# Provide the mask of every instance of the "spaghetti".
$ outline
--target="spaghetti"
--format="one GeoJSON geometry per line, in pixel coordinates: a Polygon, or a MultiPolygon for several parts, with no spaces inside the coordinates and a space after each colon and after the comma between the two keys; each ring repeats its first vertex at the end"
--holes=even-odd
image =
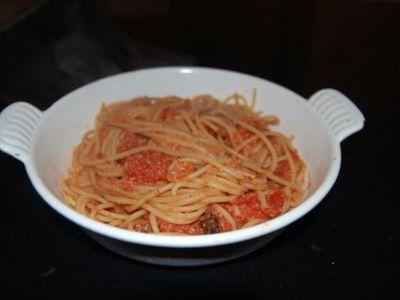
{"type": "Polygon", "coordinates": [[[302,186],[306,170],[306,166],[291,143],[291,139],[278,132],[271,130],[271,126],[278,124],[279,120],[276,116],[266,116],[254,111],[255,92],[250,105],[244,96],[235,93],[222,102],[209,95],[200,95],[188,100],[173,96],[163,98],[141,97],[128,101],[102,106],[95,123],[95,128],[84,134],[81,144],[74,150],[72,167],[67,177],[61,182],[65,202],[79,212],[97,221],[129,230],[151,233],[188,234],[205,234],[229,231],[249,227],[279,216],[299,204],[303,196],[302,186]]]}

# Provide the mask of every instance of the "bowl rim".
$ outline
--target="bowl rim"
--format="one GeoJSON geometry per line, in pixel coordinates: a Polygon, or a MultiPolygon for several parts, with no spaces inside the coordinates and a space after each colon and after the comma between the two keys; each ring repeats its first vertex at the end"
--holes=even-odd
{"type": "Polygon", "coordinates": [[[63,216],[79,226],[104,236],[126,242],[150,246],[174,248],[193,248],[218,246],[245,241],[263,236],[283,228],[301,218],[319,204],[335,183],[340,169],[341,161],[341,154],[340,145],[319,115],[312,108],[306,99],[294,92],[280,85],[263,78],[234,71],[214,68],[185,66],[177,67],[162,67],[142,69],[120,73],[102,78],[82,86],[68,93],[59,99],[43,112],[42,117],[32,138],[32,148],[34,150],[39,129],[58,107],[65,105],[74,94],[93,85],[100,85],[105,81],[122,77],[131,76],[132,74],[139,75],[144,72],[176,72],[180,73],[203,72],[215,72],[246,77],[250,79],[263,81],[295,97],[291,97],[316,116],[320,120],[321,126],[325,127],[325,131],[328,136],[329,145],[332,155],[326,175],[319,186],[300,205],[285,213],[269,221],[243,229],[220,233],[205,235],[182,236],[178,235],[167,235],[135,232],[119,228],[96,221],[79,213],[70,207],[62,200],[52,194],[41,179],[32,154],[26,160],[25,165],[28,175],[34,187],[46,203],[63,216]]]}

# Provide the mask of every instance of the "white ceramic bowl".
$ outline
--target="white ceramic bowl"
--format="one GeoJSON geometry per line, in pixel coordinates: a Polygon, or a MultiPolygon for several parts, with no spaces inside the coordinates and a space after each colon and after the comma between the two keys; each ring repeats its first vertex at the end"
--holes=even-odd
{"type": "Polygon", "coordinates": [[[19,102],[12,104],[3,110],[0,116],[0,149],[22,161],[36,190],[49,205],[66,218],[82,227],[86,232],[102,245],[122,255],[142,261],[164,265],[189,266],[215,263],[238,257],[255,250],[266,244],[283,228],[305,215],[321,201],[333,185],[337,177],[341,162],[340,141],[363,127],[364,117],[354,104],[341,93],[331,89],[320,90],[307,100],[285,88],[263,79],[235,72],[208,68],[186,67],[167,67],[134,71],[99,80],[69,93],[43,112],[27,103],[19,102]],[[253,88],[257,88],[258,99],[257,107],[266,113],[280,116],[281,122],[277,130],[295,136],[295,145],[308,166],[309,187],[304,203],[283,215],[264,223],[252,227],[231,232],[197,236],[164,236],[133,232],[106,225],[81,215],[63,203],[59,183],[66,174],[70,164],[73,150],[79,143],[84,132],[93,127],[95,115],[99,112],[101,103],[107,103],[143,95],[157,96],[176,95],[183,97],[189,97],[201,94],[211,94],[218,98],[224,98],[236,91],[250,96],[253,88]]]}

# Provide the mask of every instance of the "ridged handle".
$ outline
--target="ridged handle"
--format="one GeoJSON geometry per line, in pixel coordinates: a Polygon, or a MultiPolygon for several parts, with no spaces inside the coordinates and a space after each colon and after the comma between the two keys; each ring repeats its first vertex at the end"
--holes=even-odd
{"type": "Polygon", "coordinates": [[[340,142],[352,134],[362,129],[363,128],[365,119],[363,115],[353,102],[344,95],[338,91],[333,89],[324,89],[316,92],[310,97],[309,102],[311,105],[325,121],[332,132],[339,142],[340,142]]]}
{"type": "Polygon", "coordinates": [[[17,102],[10,105],[3,110],[0,115],[0,149],[10,155],[24,162],[26,161],[30,154],[32,139],[34,133],[40,120],[42,113],[40,110],[28,103],[24,102],[17,102]]]}

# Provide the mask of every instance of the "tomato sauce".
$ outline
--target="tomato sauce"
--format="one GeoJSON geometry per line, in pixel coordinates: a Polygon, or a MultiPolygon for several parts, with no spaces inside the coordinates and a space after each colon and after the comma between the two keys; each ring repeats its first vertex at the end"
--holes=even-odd
{"type": "Polygon", "coordinates": [[[152,231],[152,229],[149,221],[148,218],[143,218],[136,221],[133,227],[134,231],[146,233],[151,233],[152,231]]]}
{"type": "Polygon", "coordinates": [[[128,131],[124,131],[124,132],[117,148],[117,152],[122,152],[131,149],[131,148],[143,146],[147,144],[148,139],[145,137],[139,134],[133,133],[128,131]]]}
{"type": "Polygon", "coordinates": [[[166,107],[162,112],[162,115],[163,119],[167,120],[168,121],[174,119],[174,118],[176,115],[176,113],[174,109],[170,107],[166,107]]]}
{"type": "Polygon", "coordinates": [[[237,131],[241,137],[245,140],[253,136],[254,134],[250,131],[247,129],[239,125],[236,125],[236,127],[237,131]]]}
{"type": "Polygon", "coordinates": [[[182,224],[184,225],[175,224],[171,223],[159,218],[157,218],[158,228],[159,226],[160,231],[165,232],[175,233],[190,234],[195,235],[204,234],[204,232],[200,225],[199,221],[194,222],[196,223],[190,224],[182,224]]]}
{"type": "Polygon", "coordinates": [[[273,192],[268,198],[268,206],[267,213],[268,219],[271,219],[276,217],[283,213],[283,208],[285,201],[285,193],[281,190],[280,190],[273,192]]]}
{"type": "Polygon", "coordinates": [[[282,145],[276,137],[272,136],[271,138],[270,136],[270,140],[278,156],[284,155],[284,149],[282,145]]]}
{"type": "Polygon", "coordinates": [[[176,182],[180,180],[186,176],[194,172],[196,169],[192,163],[187,161],[177,160],[168,168],[167,176],[166,177],[169,182],[176,182]]]}
{"type": "Polygon", "coordinates": [[[233,209],[231,213],[239,227],[255,219],[268,220],[276,217],[283,213],[283,208],[285,200],[285,194],[281,190],[277,190],[267,197],[267,207],[263,208],[262,209],[260,201],[257,196],[251,195],[245,195],[241,197],[237,200],[232,203],[238,206],[240,213],[238,216],[233,215],[233,209]]]}
{"type": "Polygon", "coordinates": [[[278,163],[277,167],[274,172],[274,175],[278,176],[286,180],[290,181],[292,177],[292,170],[291,170],[289,162],[285,160],[278,163]]]}
{"type": "Polygon", "coordinates": [[[149,150],[141,153],[130,156],[127,160],[124,165],[126,175],[132,183],[143,184],[154,183],[167,180],[168,168],[175,158],[172,156],[159,152],[149,150]]]}

